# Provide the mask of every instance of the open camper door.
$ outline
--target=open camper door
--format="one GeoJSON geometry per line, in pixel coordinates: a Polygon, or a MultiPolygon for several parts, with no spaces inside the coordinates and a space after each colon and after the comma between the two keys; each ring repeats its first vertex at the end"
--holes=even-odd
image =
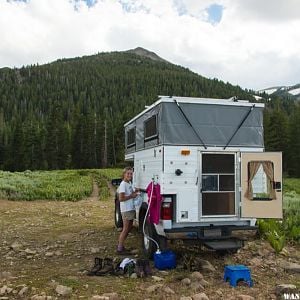
{"type": "Polygon", "coordinates": [[[282,152],[253,152],[249,153],[241,153],[241,217],[262,218],[282,218],[282,152]]]}

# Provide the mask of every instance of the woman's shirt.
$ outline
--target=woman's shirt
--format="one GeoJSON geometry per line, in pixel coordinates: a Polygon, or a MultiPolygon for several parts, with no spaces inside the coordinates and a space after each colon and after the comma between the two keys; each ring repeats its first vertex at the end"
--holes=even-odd
{"type": "MultiPolygon", "coordinates": [[[[132,184],[123,180],[120,185],[118,189],[118,193],[124,193],[126,197],[127,196],[130,196],[134,191],[132,184]]],[[[125,201],[120,201],[120,211],[123,212],[135,210],[133,199],[129,199],[125,201]]]]}

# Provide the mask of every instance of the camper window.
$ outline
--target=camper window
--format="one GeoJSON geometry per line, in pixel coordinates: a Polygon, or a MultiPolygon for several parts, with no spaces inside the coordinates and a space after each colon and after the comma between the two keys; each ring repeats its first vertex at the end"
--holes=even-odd
{"type": "Polygon", "coordinates": [[[274,177],[274,164],[270,161],[250,161],[248,164],[248,188],[246,192],[246,198],[253,200],[272,200],[276,198],[276,194],[273,187],[274,177]]]}
{"type": "Polygon", "coordinates": [[[149,119],[145,121],[144,126],[144,137],[145,141],[149,140],[153,138],[157,137],[157,116],[155,115],[149,118],[149,119]]]}
{"type": "Polygon", "coordinates": [[[131,128],[133,129],[129,129],[127,132],[127,148],[131,147],[135,145],[136,132],[135,128],[131,128]]]}

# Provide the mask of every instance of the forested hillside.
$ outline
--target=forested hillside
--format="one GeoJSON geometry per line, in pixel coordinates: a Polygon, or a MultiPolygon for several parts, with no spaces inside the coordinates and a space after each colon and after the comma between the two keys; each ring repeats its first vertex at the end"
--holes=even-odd
{"type": "MultiPolygon", "coordinates": [[[[160,60],[140,55],[134,51],[105,53],[79,58],[59,60],[50,64],[29,66],[18,69],[0,68],[0,168],[7,170],[85,168],[96,168],[123,163],[123,124],[147,105],[151,104],[159,95],[170,95],[227,98],[234,96],[255,101],[250,92],[216,79],[211,80],[198,75],[185,68],[160,60]]],[[[267,105],[265,120],[266,124],[266,148],[272,150],[284,150],[285,159],[285,171],[294,176],[300,176],[300,110],[299,106],[291,100],[273,99],[267,105]]]]}

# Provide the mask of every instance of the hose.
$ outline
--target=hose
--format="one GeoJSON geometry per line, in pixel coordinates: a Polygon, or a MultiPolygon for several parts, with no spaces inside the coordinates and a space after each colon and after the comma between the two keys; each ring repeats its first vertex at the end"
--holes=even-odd
{"type": "Polygon", "coordinates": [[[157,248],[157,249],[156,253],[160,253],[161,252],[159,246],[158,242],[157,241],[153,239],[145,233],[145,225],[146,221],[149,211],[151,204],[152,198],[154,187],[154,179],[152,179],[152,187],[150,195],[150,198],[146,212],[143,223],[143,233],[146,238],[150,241],[150,240],[156,244],[157,248]]]}

